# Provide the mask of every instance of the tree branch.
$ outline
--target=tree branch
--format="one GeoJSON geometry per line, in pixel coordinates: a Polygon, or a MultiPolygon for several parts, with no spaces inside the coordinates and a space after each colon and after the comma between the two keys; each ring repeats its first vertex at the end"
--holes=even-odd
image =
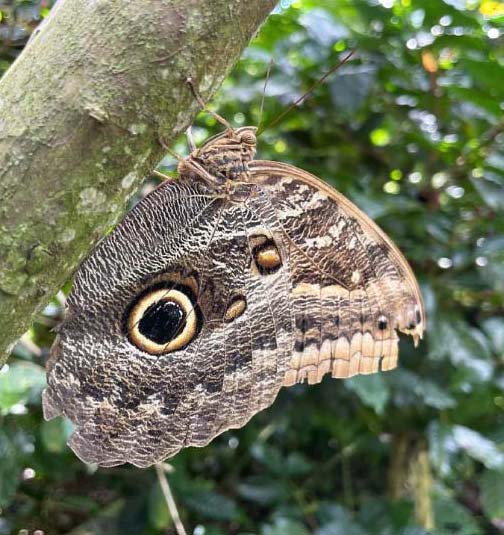
{"type": "Polygon", "coordinates": [[[143,178],[163,156],[159,138],[169,142],[189,125],[198,108],[185,79],[190,76],[198,82],[198,90],[207,100],[212,96],[256,30],[275,4],[275,0],[216,0],[209,2],[194,0],[93,0],[60,0],[47,21],[39,28],[22,53],[0,82],[0,367],[5,361],[10,347],[29,326],[33,314],[42,308],[96,241],[124,212],[127,200],[143,178]]]}

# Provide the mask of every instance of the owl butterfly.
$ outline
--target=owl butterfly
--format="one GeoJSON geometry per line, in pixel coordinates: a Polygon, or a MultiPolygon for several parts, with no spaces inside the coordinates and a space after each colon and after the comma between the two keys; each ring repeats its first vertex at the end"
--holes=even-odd
{"type": "Polygon", "coordinates": [[[398,356],[398,331],[412,335],[416,344],[422,336],[425,323],[421,294],[412,271],[394,244],[369,218],[342,195],[316,177],[296,167],[278,162],[253,160],[256,150],[255,127],[234,128],[229,128],[209,140],[180,163],[178,180],[167,180],[134,207],[116,229],[101,242],[80,267],[67,303],[67,310],[48,363],[48,387],[44,393],[44,415],[49,419],[64,413],[77,427],[68,444],[83,461],[110,467],[127,462],[143,468],[171,456],[185,446],[204,446],[224,430],[242,427],[253,415],[272,404],[281,388],[305,381],[314,385],[327,374],[338,379],[395,368],[398,356]]]}

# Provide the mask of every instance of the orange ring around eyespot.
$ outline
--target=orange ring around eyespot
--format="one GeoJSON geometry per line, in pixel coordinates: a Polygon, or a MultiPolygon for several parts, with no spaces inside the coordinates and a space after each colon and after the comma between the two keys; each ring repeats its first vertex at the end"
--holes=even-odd
{"type": "Polygon", "coordinates": [[[192,303],[189,297],[181,291],[174,289],[167,290],[161,288],[148,293],[135,304],[131,311],[127,321],[127,328],[130,339],[135,346],[153,355],[159,355],[169,353],[177,350],[188,344],[194,336],[197,330],[198,319],[192,303]],[[159,301],[170,301],[179,305],[184,313],[186,323],[184,328],[181,333],[172,340],[166,344],[159,344],[145,337],[139,330],[139,324],[144,314],[150,306],[159,301]]]}

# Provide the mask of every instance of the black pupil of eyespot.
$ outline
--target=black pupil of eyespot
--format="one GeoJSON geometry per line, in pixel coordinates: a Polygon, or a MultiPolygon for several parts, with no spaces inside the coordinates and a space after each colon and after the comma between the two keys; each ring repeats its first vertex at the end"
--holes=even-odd
{"type": "Polygon", "coordinates": [[[184,312],[178,303],[171,301],[160,300],[153,304],[146,310],[141,319],[138,326],[139,332],[148,339],[160,345],[168,343],[184,330],[186,320],[184,312]]]}

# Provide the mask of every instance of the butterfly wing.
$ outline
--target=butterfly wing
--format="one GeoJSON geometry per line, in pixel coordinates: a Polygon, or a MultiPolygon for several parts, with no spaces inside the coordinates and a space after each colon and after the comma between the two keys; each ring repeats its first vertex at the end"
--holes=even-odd
{"type": "Polygon", "coordinates": [[[249,182],[242,195],[221,195],[197,182],[166,182],[136,206],[116,229],[106,237],[79,269],[68,302],[68,309],[48,364],[48,387],[44,394],[44,412],[47,419],[63,413],[77,425],[69,444],[84,461],[110,466],[127,462],[144,467],[176,454],[184,446],[207,444],[216,435],[230,428],[241,427],[256,413],[272,403],[280,388],[304,380],[317,383],[326,372],[338,378],[395,367],[397,360],[397,329],[421,338],[425,322],[420,294],[414,276],[401,254],[377,226],[346,199],[314,176],[284,164],[258,161],[251,164],[249,182]],[[174,301],[188,308],[178,324],[182,332],[172,330],[174,301]],[[166,300],[170,321],[157,325],[166,300]],[[169,330],[169,342],[163,338],[169,330]]]}
{"type": "Polygon", "coordinates": [[[367,216],[341,194],[313,175],[287,164],[269,161],[252,161],[250,165],[250,180],[264,188],[274,207],[287,242],[292,285],[291,301],[295,318],[295,341],[293,357],[284,381],[286,386],[305,380],[311,383],[319,382],[326,373],[342,378],[392,369],[397,365],[398,351],[398,331],[412,335],[416,344],[422,336],[425,325],[425,318],[421,295],[414,274],[401,253],[381,229],[367,216]]]}
{"type": "Polygon", "coordinates": [[[249,209],[242,203],[233,203],[200,185],[176,181],[164,183],[137,205],[116,228],[97,247],[79,269],[67,305],[67,310],[48,364],[48,387],[44,393],[44,414],[48,419],[63,413],[77,426],[69,444],[83,461],[111,466],[127,462],[144,467],[173,455],[184,446],[205,445],[216,435],[229,428],[242,426],[253,414],[271,404],[282,385],[291,355],[293,324],[289,303],[290,289],[287,263],[280,263],[274,272],[262,274],[252,267],[251,252],[257,239],[275,227],[275,215],[268,200],[258,195],[249,209]],[[166,352],[166,344],[174,341],[180,346],[166,352]],[[165,339],[175,321],[178,330],[165,339]],[[185,315],[177,316],[182,306],[185,315]]]}

